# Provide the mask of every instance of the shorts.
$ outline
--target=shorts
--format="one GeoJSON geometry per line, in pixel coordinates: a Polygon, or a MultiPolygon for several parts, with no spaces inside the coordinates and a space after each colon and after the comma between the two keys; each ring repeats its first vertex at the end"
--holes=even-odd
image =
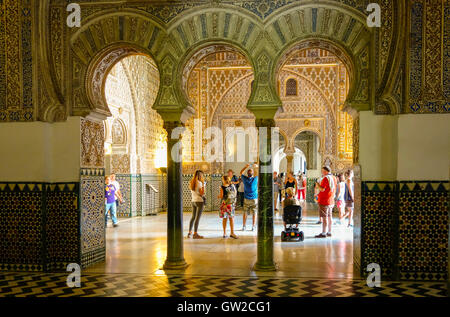
{"type": "Polygon", "coordinates": [[[339,210],[345,207],[344,202],[343,200],[339,200],[336,202],[336,206],[339,210]]]}
{"type": "Polygon", "coordinates": [[[225,219],[232,218],[230,219],[234,218],[235,214],[235,205],[233,204],[226,205],[224,202],[222,202],[219,213],[220,218],[225,219]]]}
{"type": "Polygon", "coordinates": [[[320,217],[330,217],[332,216],[332,212],[334,205],[324,205],[318,204],[319,208],[319,211],[320,217]]]}
{"type": "Polygon", "coordinates": [[[345,207],[348,208],[354,208],[354,202],[352,201],[345,201],[345,207]]]}
{"type": "Polygon", "coordinates": [[[248,216],[249,215],[252,213],[256,213],[257,212],[258,204],[258,199],[248,199],[244,198],[244,212],[246,212],[248,216]]]}

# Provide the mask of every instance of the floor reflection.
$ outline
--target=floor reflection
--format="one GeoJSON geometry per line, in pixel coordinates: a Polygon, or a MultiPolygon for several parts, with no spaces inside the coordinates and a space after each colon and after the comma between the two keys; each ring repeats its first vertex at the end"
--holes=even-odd
{"type": "MultiPolygon", "coordinates": [[[[353,278],[353,231],[345,226],[333,226],[333,238],[317,239],[313,237],[321,231],[321,226],[317,224],[318,214],[313,206],[307,206],[303,214],[303,220],[300,226],[305,235],[305,240],[301,242],[281,242],[280,235],[283,228],[282,220],[277,216],[274,220],[274,255],[278,268],[277,272],[254,272],[252,268],[256,260],[256,252],[257,242],[256,231],[241,231],[242,225],[242,213],[238,211],[236,217],[236,233],[240,239],[222,238],[221,220],[216,212],[205,212],[201,218],[199,233],[206,237],[202,240],[184,239],[185,258],[190,265],[183,273],[190,275],[241,276],[309,277],[314,278],[353,278]]],[[[97,264],[85,270],[86,272],[118,273],[166,274],[161,269],[166,256],[166,213],[156,216],[140,217],[129,219],[122,219],[118,228],[107,227],[107,251],[106,262],[97,264]]],[[[186,232],[191,213],[184,213],[184,227],[186,232]]]]}

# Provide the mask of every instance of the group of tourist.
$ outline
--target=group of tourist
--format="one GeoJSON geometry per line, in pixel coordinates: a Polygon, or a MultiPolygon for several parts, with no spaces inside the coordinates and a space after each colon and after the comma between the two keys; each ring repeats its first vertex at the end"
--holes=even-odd
{"type": "MultiPolygon", "coordinates": [[[[321,171],[322,177],[317,180],[315,184],[315,200],[318,204],[319,214],[319,220],[316,224],[322,224],[322,232],[314,237],[319,238],[332,237],[332,212],[336,204],[339,213],[339,219],[336,224],[343,224],[344,219],[348,217],[348,227],[353,227],[354,192],[353,175],[353,171],[349,170],[342,174],[336,176],[332,175],[330,167],[324,166],[321,171]]],[[[299,205],[301,201],[306,199],[306,175],[300,172],[297,179],[292,172],[288,173],[286,178],[283,183],[283,174],[279,175],[274,171],[274,206],[277,206],[278,198],[283,207],[291,205],[299,205]],[[283,189],[285,192],[284,199],[282,193],[283,189]]],[[[279,211],[276,207],[274,211],[279,211]]]]}
{"type": "Polygon", "coordinates": [[[279,204],[282,205],[283,200],[287,197],[289,188],[292,188],[293,196],[297,198],[300,202],[306,200],[306,193],[307,181],[305,173],[299,172],[297,178],[292,171],[288,173],[286,177],[284,173],[277,174],[279,173],[275,171],[273,174],[274,192],[274,208],[277,216],[278,214],[278,208],[279,204]]]}
{"type": "MultiPolygon", "coordinates": [[[[230,238],[239,239],[234,231],[234,221],[236,205],[240,205],[243,209],[243,231],[246,230],[247,217],[252,214],[252,223],[251,230],[254,231],[256,226],[256,216],[258,208],[258,184],[257,165],[253,164],[252,168],[248,163],[241,171],[238,178],[231,169],[223,176],[218,197],[221,201],[219,215],[222,220],[223,232],[223,238],[227,238],[227,223],[230,223],[230,238]]],[[[322,176],[315,184],[315,198],[319,208],[319,220],[316,224],[322,224],[322,231],[316,238],[332,237],[332,212],[335,204],[339,212],[339,219],[335,224],[341,224],[348,217],[348,227],[352,227],[354,199],[353,171],[349,170],[342,174],[335,176],[331,174],[331,169],[325,165],[322,169],[322,176]]],[[[301,201],[306,200],[306,175],[300,172],[297,178],[292,172],[288,173],[285,179],[283,173],[279,175],[275,171],[273,176],[274,194],[274,203],[275,211],[278,211],[278,200],[283,208],[290,205],[299,205],[301,201]]],[[[206,185],[205,177],[203,171],[197,170],[190,181],[189,185],[193,210],[189,225],[188,238],[200,239],[204,238],[198,232],[199,223],[206,201],[205,191],[206,185]]],[[[115,173],[105,177],[105,203],[106,207],[105,218],[105,227],[107,224],[109,211],[114,227],[118,227],[117,212],[118,204],[124,202],[115,173]]]]}
{"type": "Polygon", "coordinates": [[[123,197],[120,190],[120,185],[116,178],[116,174],[112,174],[105,177],[105,203],[106,207],[105,218],[105,227],[107,226],[108,218],[108,212],[110,212],[113,224],[113,228],[118,226],[117,213],[117,208],[119,204],[124,202],[123,197]]]}
{"type": "MultiPolygon", "coordinates": [[[[243,226],[242,230],[246,231],[246,221],[248,216],[252,214],[252,224],[251,231],[255,230],[256,220],[256,215],[258,207],[258,176],[256,170],[257,165],[255,163],[252,168],[248,163],[241,171],[239,179],[230,169],[226,175],[222,175],[222,183],[220,187],[220,192],[218,197],[221,201],[219,215],[222,220],[223,230],[223,238],[227,238],[227,226],[228,220],[230,225],[230,237],[237,240],[238,238],[234,231],[234,219],[237,202],[243,209],[243,226]]],[[[205,191],[206,184],[203,171],[197,170],[190,181],[189,188],[191,191],[193,211],[189,226],[188,238],[200,239],[204,238],[198,232],[198,227],[201,215],[206,202],[205,191]]]]}
{"type": "Polygon", "coordinates": [[[316,224],[322,224],[322,232],[316,236],[318,238],[331,237],[332,219],[332,211],[336,204],[336,206],[339,212],[339,219],[335,224],[343,224],[344,219],[348,217],[348,227],[353,227],[354,194],[353,171],[349,170],[342,174],[338,174],[337,177],[331,174],[331,169],[325,165],[322,169],[322,177],[316,182],[315,187],[316,192],[315,197],[319,207],[319,220],[316,224]]]}

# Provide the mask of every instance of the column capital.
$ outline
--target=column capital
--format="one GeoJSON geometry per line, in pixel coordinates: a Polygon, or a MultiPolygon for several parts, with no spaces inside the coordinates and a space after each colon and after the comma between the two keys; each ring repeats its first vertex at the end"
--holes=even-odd
{"type": "Polygon", "coordinates": [[[169,139],[173,130],[176,128],[182,127],[183,128],[185,127],[183,123],[180,121],[164,121],[163,123],[163,127],[166,131],[168,135],[169,139]]]}
{"type": "Polygon", "coordinates": [[[287,155],[285,156],[291,156],[293,157],[295,153],[295,149],[290,148],[286,148],[282,151],[287,155]]]}
{"type": "Polygon", "coordinates": [[[274,119],[262,118],[256,118],[255,121],[256,127],[266,127],[268,128],[275,127],[275,121],[274,119]]]}

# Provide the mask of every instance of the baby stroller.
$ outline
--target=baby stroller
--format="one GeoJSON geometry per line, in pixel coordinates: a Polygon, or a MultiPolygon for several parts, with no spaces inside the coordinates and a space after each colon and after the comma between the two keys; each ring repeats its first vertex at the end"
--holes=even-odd
{"type": "Polygon", "coordinates": [[[302,219],[302,210],[301,206],[295,205],[284,207],[283,212],[283,219],[286,224],[287,229],[281,233],[281,241],[294,241],[296,242],[304,240],[304,233],[293,226],[300,223],[302,219]]]}

